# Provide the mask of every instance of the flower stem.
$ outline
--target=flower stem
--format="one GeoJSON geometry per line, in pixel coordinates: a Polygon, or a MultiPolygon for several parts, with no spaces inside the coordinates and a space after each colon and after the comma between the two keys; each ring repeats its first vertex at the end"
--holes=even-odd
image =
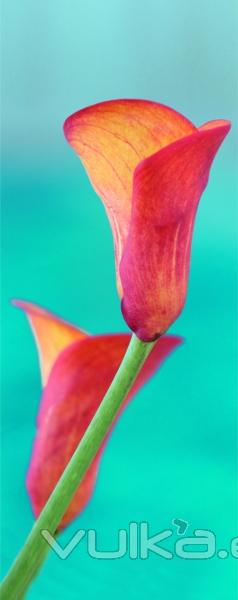
{"type": "Polygon", "coordinates": [[[41,566],[49,550],[49,546],[40,531],[47,529],[53,536],[77,489],[109,430],[124,400],[155,343],[143,343],[134,334],[120,366],[106,394],[89,426],[40,515],[34,525],[24,545],[3,582],[1,588],[1,600],[19,600],[23,597],[29,585],[41,566]]]}

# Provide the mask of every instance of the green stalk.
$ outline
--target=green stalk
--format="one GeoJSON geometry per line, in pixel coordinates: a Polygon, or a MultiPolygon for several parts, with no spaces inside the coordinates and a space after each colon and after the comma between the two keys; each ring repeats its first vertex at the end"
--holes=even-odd
{"type": "Polygon", "coordinates": [[[41,531],[46,528],[53,536],[60,522],[68,507],[78,487],[110,428],[124,400],[155,343],[144,343],[133,335],[122,362],[103,400],[71,459],[31,531],[24,545],[3,582],[1,588],[1,600],[20,600],[24,595],[43,562],[49,550],[49,545],[43,537],[41,531]]]}

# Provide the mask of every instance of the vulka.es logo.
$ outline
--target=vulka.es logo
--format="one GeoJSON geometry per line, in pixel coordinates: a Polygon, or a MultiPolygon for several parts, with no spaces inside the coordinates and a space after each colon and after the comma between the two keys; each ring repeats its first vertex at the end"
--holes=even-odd
{"type": "Polygon", "coordinates": [[[216,556],[221,559],[226,559],[229,555],[234,558],[238,558],[238,537],[232,539],[229,545],[229,550],[225,549],[217,550],[216,543],[216,537],[213,531],[205,529],[195,529],[190,537],[184,537],[189,526],[188,522],[181,519],[173,519],[172,523],[175,529],[166,529],[152,535],[149,526],[148,522],[133,522],[129,523],[128,529],[121,529],[117,532],[116,543],[116,549],[112,550],[100,550],[97,538],[97,532],[93,529],[86,530],[82,529],[78,530],[66,545],[63,548],[58,541],[54,538],[48,530],[43,529],[40,533],[58,557],[62,560],[66,560],[81,542],[84,538],[86,542],[86,549],[89,556],[94,559],[98,559],[111,560],[120,559],[127,555],[132,559],[148,559],[151,553],[156,554],[158,557],[170,560],[175,556],[186,560],[203,559],[210,559],[216,556]],[[175,534],[179,537],[175,541],[173,549],[164,547],[164,543],[175,534]]]}

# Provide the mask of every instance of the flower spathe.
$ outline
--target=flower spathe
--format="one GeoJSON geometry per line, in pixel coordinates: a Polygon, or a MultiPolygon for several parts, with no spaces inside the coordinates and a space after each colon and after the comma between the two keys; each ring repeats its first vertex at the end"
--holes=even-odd
{"type": "Polygon", "coordinates": [[[122,312],[128,324],[141,340],[150,341],[160,336],[180,314],[185,302],[188,282],[192,235],[195,217],[200,198],[207,184],[210,168],[218,149],[230,128],[230,122],[223,120],[212,121],[198,128],[178,112],[155,102],[140,100],[115,100],[88,107],[67,118],[64,127],[66,138],[82,160],[94,187],[104,203],[111,225],[114,239],[118,290],[122,301],[122,312]]]}
{"type": "MultiPolygon", "coordinates": [[[[37,306],[26,302],[14,301],[27,315],[37,342],[39,352],[42,377],[44,386],[37,422],[37,432],[27,478],[27,487],[35,517],[39,515],[98,408],[119,367],[130,340],[130,334],[89,335],[37,306]]],[[[156,344],[147,359],[130,392],[124,401],[121,410],[135,393],[158,368],[164,359],[182,342],[181,338],[174,336],[164,336],[156,344]]],[[[94,488],[101,456],[106,439],[102,445],[85,475],[61,522],[59,529],[64,527],[79,514],[91,497],[94,488]]]]}

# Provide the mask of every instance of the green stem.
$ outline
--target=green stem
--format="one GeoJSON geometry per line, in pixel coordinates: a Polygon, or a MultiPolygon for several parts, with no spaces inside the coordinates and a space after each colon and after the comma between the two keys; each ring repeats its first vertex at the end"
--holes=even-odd
{"type": "Polygon", "coordinates": [[[31,531],[23,547],[2,584],[1,595],[1,600],[18,600],[23,597],[30,583],[41,566],[49,550],[49,546],[41,534],[42,529],[47,529],[53,536],[87,470],[99,449],[132,385],[155,343],[144,343],[133,335],[123,360],[103,400],[71,459],[31,531]]]}

